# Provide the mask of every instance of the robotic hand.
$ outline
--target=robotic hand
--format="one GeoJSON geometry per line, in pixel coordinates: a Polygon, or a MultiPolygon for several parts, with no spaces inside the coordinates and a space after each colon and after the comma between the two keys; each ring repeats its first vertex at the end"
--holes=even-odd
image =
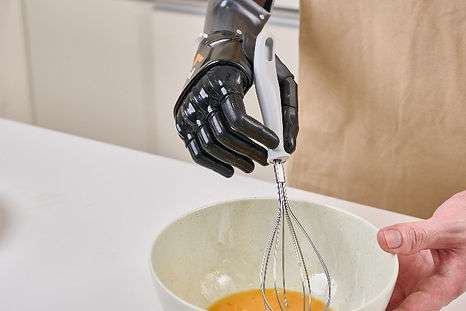
{"type": "MultiPolygon", "coordinates": [[[[253,172],[254,166],[253,160],[263,165],[267,165],[267,150],[263,147],[274,148],[278,146],[280,140],[273,131],[246,113],[243,98],[254,82],[253,62],[256,37],[260,33],[270,16],[273,0],[210,0],[204,30],[192,69],[174,108],[174,113],[177,130],[195,162],[212,170],[226,177],[230,177],[234,174],[233,166],[247,173],[253,172]]],[[[292,74],[277,57],[277,72],[282,103],[284,148],[290,154],[295,151],[298,131],[298,112],[297,85],[292,74]]]]}

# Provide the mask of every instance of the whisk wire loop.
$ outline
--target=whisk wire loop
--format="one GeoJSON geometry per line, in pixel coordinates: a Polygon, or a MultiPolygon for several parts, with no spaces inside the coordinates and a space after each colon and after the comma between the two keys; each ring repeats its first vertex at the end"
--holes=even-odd
{"type": "Polygon", "coordinates": [[[267,272],[269,269],[271,256],[273,257],[272,266],[273,282],[275,298],[281,311],[285,311],[288,306],[286,274],[286,230],[289,234],[289,239],[293,246],[299,272],[303,298],[303,311],[312,311],[312,294],[310,272],[308,264],[305,258],[305,254],[298,238],[298,234],[297,230],[304,235],[312,250],[315,254],[327,279],[328,295],[325,307],[325,311],[329,308],[332,296],[330,274],[323,258],[319,252],[317,247],[310,236],[289,205],[286,189],[286,179],[283,162],[279,161],[274,161],[274,168],[277,186],[279,207],[273,223],[273,229],[267,242],[261,264],[260,279],[261,285],[260,287],[265,309],[268,311],[275,311],[266,294],[267,280],[267,272]],[[277,267],[280,262],[281,268],[281,278],[277,274],[277,267]],[[281,279],[281,289],[279,285],[281,279]],[[277,255],[281,252],[281,256],[277,255]]]}

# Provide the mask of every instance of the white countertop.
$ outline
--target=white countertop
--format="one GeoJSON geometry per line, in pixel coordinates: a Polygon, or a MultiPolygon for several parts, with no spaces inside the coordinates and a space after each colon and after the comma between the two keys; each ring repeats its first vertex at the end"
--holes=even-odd
{"type": "MultiPolygon", "coordinates": [[[[148,262],[151,245],[155,235],[165,224],[190,210],[215,201],[256,196],[272,196],[276,193],[274,185],[250,178],[239,176],[227,180],[195,165],[34,127],[0,119],[0,310],[22,311],[27,310],[61,311],[104,310],[160,310],[153,287],[148,262]]],[[[363,217],[379,226],[413,218],[298,190],[290,189],[289,194],[291,198],[304,199],[340,207],[363,217]]],[[[445,310],[456,311],[466,310],[466,296],[463,297],[445,310]]]]}

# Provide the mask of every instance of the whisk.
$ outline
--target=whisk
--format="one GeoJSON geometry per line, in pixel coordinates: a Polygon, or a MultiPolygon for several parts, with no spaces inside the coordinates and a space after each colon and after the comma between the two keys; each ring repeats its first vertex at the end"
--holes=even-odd
{"type": "Polygon", "coordinates": [[[306,244],[315,254],[326,277],[328,292],[325,310],[328,310],[331,299],[331,282],[330,275],[324,260],[308,232],[298,219],[289,205],[286,190],[286,178],[284,164],[289,157],[283,146],[283,129],[280,93],[277,77],[275,59],[274,39],[268,30],[263,30],[259,35],[256,41],[256,45],[254,62],[255,84],[262,115],[265,125],[274,130],[280,139],[280,144],[276,149],[268,150],[268,162],[273,165],[278,193],[278,211],[273,223],[273,229],[267,242],[261,265],[260,278],[260,287],[265,309],[269,311],[273,311],[272,304],[266,294],[267,278],[270,268],[272,272],[274,297],[280,310],[286,310],[288,305],[287,294],[286,267],[287,237],[292,245],[289,249],[294,251],[299,271],[301,287],[303,298],[303,310],[308,311],[312,309],[311,273],[310,266],[305,255],[304,249],[298,238],[299,231],[304,237],[306,244]]]}

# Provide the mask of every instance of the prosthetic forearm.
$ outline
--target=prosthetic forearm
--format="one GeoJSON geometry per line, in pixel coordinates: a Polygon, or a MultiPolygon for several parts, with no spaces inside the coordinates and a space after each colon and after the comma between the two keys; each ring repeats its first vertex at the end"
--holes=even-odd
{"type": "MultiPolygon", "coordinates": [[[[253,160],[263,165],[267,164],[267,152],[260,144],[272,149],[278,145],[278,138],[275,133],[256,120],[246,114],[242,98],[254,82],[253,66],[255,39],[269,19],[272,1],[268,0],[211,0],[208,6],[204,29],[204,33],[194,60],[193,67],[189,75],[184,88],[175,106],[174,112],[178,133],[185,143],[193,158],[197,163],[210,168],[227,177],[233,175],[233,166],[250,173],[254,168],[253,160]]],[[[289,154],[295,150],[295,139],[298,131],[296,86],[291,72],[278,60],[277,69],[283,99],[285,145],[289,154]]]]}
{"type": "Polygon", "coordinates": [[[231,1],[217,0],[209,2],[204,29],[204,34],[209,34],[221,31],[240,35],[243,41],[243,47],[249,59],[252,60],[255,43],[255,39],[264,26],[267,22],[270,16],[270,9],[264,8],[265,2],[270,2],[272,1],[229,0],[231,1]]]}

